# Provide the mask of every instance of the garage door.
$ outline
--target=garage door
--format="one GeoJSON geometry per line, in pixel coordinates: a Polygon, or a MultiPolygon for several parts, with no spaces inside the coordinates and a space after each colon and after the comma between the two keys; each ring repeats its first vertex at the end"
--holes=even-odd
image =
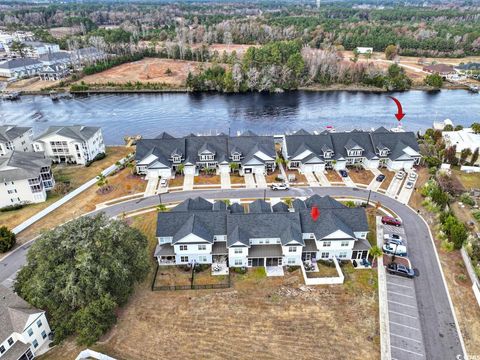
{"type": "Polygon", "coordinates": [[[324,165],[322,164],[306,164],[308,165],[304,165],[304,171],[309,172],[313,172],[317,171],[320,172],[324,170],[324,165]]]}

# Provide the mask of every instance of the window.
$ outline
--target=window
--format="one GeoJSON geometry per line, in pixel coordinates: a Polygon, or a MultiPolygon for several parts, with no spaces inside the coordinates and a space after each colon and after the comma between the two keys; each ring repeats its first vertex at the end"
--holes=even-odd
{"type": "Polygon", "coordinates": [[[2,346],[0,346],[0,354],[3,354],[5,352],[5,348],[2,344],[2,346]]]}
{"type": "Polygon", "coordinates": [[[240,155],[236,154],[232,156],[232,160],[235,161],[240,161],[240,155]]]}
{"type": "Polygon", "coordinates": [[[199,262],[207,262],[207,257],[205,256],[200,256],[199,258],[199,262]]]}
{"type": "Polygon", "coordinates": [[[35,348],[39,347],[38,346],[38,341],[37,340],[33,340],[32,344],[34,347],[35,348]]]}
{"type": "Polygon", "coordinates": [[[290,246],[288,250],[288,252],[292,253],[290,252],[296,252],[296,247],[294,246],[290,246]]]}
{"type": "Polygon", "coordinates": [[[287,263],[287,264],[291,265],[296,263],[296,259],[294,258],[288,258],[287,263]]]}
{"type": "Polygon", "coordinates": [[[180,245],[179,249],[181,250],[179,251],[185,251],[189,248],[188,247],[187,245],[180,245]]]}
{"type": "Polygon", "coordinates": [[[347,252],[340,252],[339,254],[339,258],[346,258],[347,256],[347,252]]]}
{"type": "Polygon", "coordinates": [[[30,327],[27,331],[28,335],[31,336],[33,335],[33,331],[30,327]]]}
{"type": "Polygon", "coordinates": [[[11,346],[13,343],[14,342],[12,337],[11,336],[8,340],[8,344],[11,346]]]}
{"type": "Polygon", "coordinates": [[[341,244],[342,248],[343,247],[349,246],[349,241],[342,241],[341,244]]]}
{"type": "Polygon", "coordinates": [[[330,258],[329,257],[329,253],[327,252],[322,252],[321,254],[321,258],[324,259],[330,258]]]}
{"type": "Polygon", "coordinates": [[[44,331],[42,331],[41,335],[44,340],[47,336],[45,329],[44,331]]]}
{"type": "Polygon", "coordinates": [[[42,321],[39,319],[36,324],[37,324],[37,326],[39,329],[42,325],[42,321]]]}
{"type": "Polygon", "coordinates": [[[180,261],[183,262],[188,262],[188,256],[181,256],[180,261]]]}
{"type": "Polygon", "coordinates": [[[241,265],[242,265],[242,259],[235,259],[234,264],[238,266],[241,265]]]}
{"type": "Polygon", "coordinates": [[[198,250],[206,250],[206,245],[198,245],[198,250]]]}
{"type": "Polygon", "coordinates": [[[263,244],[265,242],[263,240],[259,240],[259,244],[263,244]]]}
{"type": "Polygon", "coordinates": [[[265,244],[269,244],[270,242],[269,238],[268,240],[267,238],[265,241],[265,244]]]}
{"type": "Polygon", "coordinates": [[[331,245],[331,241],[324,241],[323,243],[323,247],[330,247],[331,245]]]}
{"type": "Polygon", "coordinates": [[[235,248],[234,251],[235,254],[241,254],[243,253],[243,249],[239,248],[235,248]]]}

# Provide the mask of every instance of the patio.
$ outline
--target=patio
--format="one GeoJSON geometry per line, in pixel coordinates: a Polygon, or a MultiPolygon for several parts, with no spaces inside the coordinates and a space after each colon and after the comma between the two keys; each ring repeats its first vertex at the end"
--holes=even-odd
{"type": "Polygon", "coordinates": [[[284,276],[283,266],[266,266],[265,268],[267,277],[284,276]]]}

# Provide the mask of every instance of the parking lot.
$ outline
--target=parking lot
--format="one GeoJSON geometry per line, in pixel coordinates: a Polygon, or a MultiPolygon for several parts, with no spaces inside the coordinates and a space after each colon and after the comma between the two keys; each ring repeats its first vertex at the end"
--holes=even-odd
{"type": "MultiPolygon", "coordinates": [[[[392,359],[404,360],[425,358],[425,351],[420,324],[416,293],[414,283],[415,279],[410,279],[395,275],[386,274],[387,295],[390,336],[390,346],[392,359]]],[[[408,250],[408,240],[405,235],[404,227],[398,227],[390,225],[383,225],[383,234],[399,234],[408,250]]]]}

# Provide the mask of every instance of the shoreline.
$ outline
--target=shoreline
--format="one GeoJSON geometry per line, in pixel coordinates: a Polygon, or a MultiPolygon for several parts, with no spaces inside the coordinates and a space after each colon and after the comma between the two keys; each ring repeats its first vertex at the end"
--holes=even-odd
{"type": "MultiPolygon", "coordinates": [[[[80,96],[85,95],[112,94],[144,94],[193,93],[200,93],[204,94],[209,93],[219,93],[214,91],[193,92],[185,88],[146,89],[96,88],[92,89],[77,91],[68,91],[68,89],[56,89],[56,91],[60,93],[65,92],[70,92],[71,94],[80,96]]],[[[383,93],[396,92],[395,90],[391,91],[387,89],[371,87],[359,85],[351,85],[333,84],[335,85],[325,86],[316,85],[300,87],[294,90],[285,90],[281,92],[309,91],[307,92],[333,92],[337,91],[375,93],[383,93]]],[[[437,89],[421,85],[413,86],[409,89],[401,92],[416,91],[436,92],[443,90],[469,90],[468,86],[450,84],[450,86],[445,86],[441,88],[437,89]]],[[[25,91],[20,90],[21,95],[28,95],[33,96],[37,95],[44,96],[48,96],[51,90],[25,91]]],[[[223,93],[221,94],[232,95],[241,94],[243,93],[223,93]]]]}

